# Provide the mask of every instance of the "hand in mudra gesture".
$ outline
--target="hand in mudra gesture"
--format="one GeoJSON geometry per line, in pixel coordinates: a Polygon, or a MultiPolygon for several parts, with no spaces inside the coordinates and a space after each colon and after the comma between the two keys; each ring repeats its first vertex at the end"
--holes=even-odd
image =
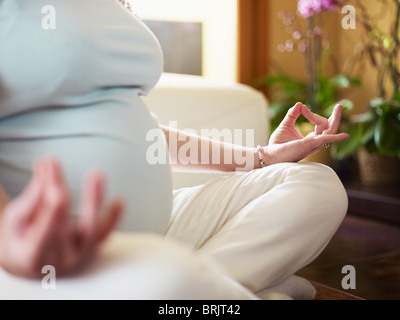
{"type": "Polygon", "coordinates": [[[312,112],[302,103],[298,103],[289,110],[286,116],[277,129],[272,133],[268,146],[264,148],[264,152],[268,155],[269,164],[284,162],[297,162],[319,151],[325,145],[345,140],[349,138],[348,134],[344,133],[337,133],[340,123],[343,106],[337,104],[329,120],[312,112]],[[295,122],[302,115],[315,126],[315,130],[306,136],[302,136],[295,128],[295,122]]]}
{"type": "Polygon", "coordinates": [[[105,181],[102,174],[94,171],[87,175],[83,188],[79,218],[75,220],[71,212],[71,206],[67,188],[60,163],[54,158],[41,159],[35,166],[30,182],[20,195],[6,204],[0,216],[0,265],[9,272],[22,277],[36,278],[41,276],[42,266],[51,265],[56,269],[57,275],[68,274],[83,266],[96,252],[99,246],[114,229],[122,214],[123,204],[120,199],[113,199],[106,208],[103,208],[105,181]]]}

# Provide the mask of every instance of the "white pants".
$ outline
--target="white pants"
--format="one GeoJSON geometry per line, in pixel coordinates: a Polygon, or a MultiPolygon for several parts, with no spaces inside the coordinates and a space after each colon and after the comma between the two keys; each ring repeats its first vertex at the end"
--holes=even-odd
{"type": "Polygon", "coordinates": [[[167,237],[173,238],[190,246],[197,251],[208,255],[225,267],[234,278],[254,292],[276,285],[315,259],[327,245],[341,223],[347,211],[348,201],[345,190],[335,172],[324,165],[312,163],[284,163],[232,177],[217,179],[203,186],[175,191],[173,218],[167,233],[167,237]]]}
{"type": "Polygon", "coordinates": [[[0,270],[0,299],[170,299],[174,300],[195,299],[215,299],[234,300],[257,299],[256,293],[263,289],[277,286],[315,259],[327,245],[341,223],[347,210],[347,195],[339,179],[331,169],[319,164],[302,163],[298,164],[281,164],[230,177],[216,179],[204,185],[175,191],[173,216],[165,237],[140,234],[115,234],[103,248],[99,258],[83,273],[67,279],[57,279],[56,290],[49,289],[40,281],[30,281],[14,277],[0,270]]]}

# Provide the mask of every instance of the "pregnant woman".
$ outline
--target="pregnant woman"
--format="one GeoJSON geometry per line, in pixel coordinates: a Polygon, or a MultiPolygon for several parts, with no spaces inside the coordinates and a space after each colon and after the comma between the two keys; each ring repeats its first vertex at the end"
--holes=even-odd
{"type": "MultiPolygon", "coordinates": [[[[277,287],[318,256],[328,243],[340,224],[347,210],[347,198],[343,187],[335,173],[329,168],[319,164],[296,163],[326,145],[348,138],[346,134],[337,134],[342,108],[337,105],[330,119],[325,119],[313,113],[301,103],[295,105],[265,147],[247,148],[191,136],[194,145],[208,146],[210,160],[188,168],[179,162],[179,144],[168,144],[173,129],[160,126],[141,100],[157,83],[163,68],[162,52],[156,39],[146,26],[131,13],[130,6],[119,0],[56,0],[48,1],[0,0],[0,182],[4,188],[0,198],[0,260],[2,281],[22,289],[17,295],[29,295],[23,286],[33,285],[26,278],[41,278],[42,266],[53,265],[59,276],[80,275],[80,282],[69,281],[65,291],[58,289],[56,295],[80,294],[93,297],[108,290],[106,284],[98,290],[88,285],[93,274],[99,277],[118,269],[113,265],[94,270],[85,279],[83,266],[98,258],[93,258],[98,249],[103,250],[100,258],[117,251],[120,246],[129,247],[132,256],[125,273],[131,282],[130,291],[115,289],[124,298],[175,299],[189,298],[256,299],[258,291],[277,287]],[[215,153],[239,152],[251,160],[253,170],[230,177],[216,179],[202,186],[178,190],[171,190],[171,166],[167,164],[151,164],[145,156],[151,144],[145,137],[150,130],[160,130],[163,146],[175,161],[174,170],[240,171],[243,164],[213,161],[215,153]],[[296,120],[302,114],[315,125],[315,132],[303,138],[294,128],[296,120]],[[43,8],[50,8],[54,19],[54,28],[45,28],[43,8]],[[100,246],[118,223],[119,239],[107,241],[105,249],[100,246]],[[111,204],[103,210],[103,197],[111,197],[111,204]],[[83,186],[81,191],[82,177],[89,172],[83,186]],[[174,285],[167,279],[175,279],[174,285]]],[[[33,296],[40,297],[43,289],[32,289],[33,296]]],[[[9,297],[3,288],[0,297],[9,297]]]]}

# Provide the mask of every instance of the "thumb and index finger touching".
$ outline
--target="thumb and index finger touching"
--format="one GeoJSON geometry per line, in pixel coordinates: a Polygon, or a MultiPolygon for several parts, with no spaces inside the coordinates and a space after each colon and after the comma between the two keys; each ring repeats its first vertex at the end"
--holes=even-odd
{"type": "Polygon", "coordinates": [[[300,116],[302,114],[302,110],[304,106],[302,103],[298,102],[291,108],[290,108],[282,122],[282,124],[292,127],[294,127],[297,120],[300,116]]]}
{"type": "Polygon", "coordinates": [[[303,104],[299,102],[298,102],[291,108],[290,108],[285,117],[283,121],[284,125],[294,126],[298,118],[302,115],[313,124],[317,126],[328,126],[329,120],[319,115],[312,112],[308,107],[303,104]]]}
{"type": "Polygon", "coordinates": [[[283,121],[284,124],[289,126],[294,127],[296,122],[298,118],[302,115],[316,127],[314,132],[318,135],[325,134],[336,134],[339,128],[343,106],[339,104],[336,105],[330,118],[328,119],[317,114],[313,112],[306,106],[299,102],[289,110],[285,117],[283,121]]]}

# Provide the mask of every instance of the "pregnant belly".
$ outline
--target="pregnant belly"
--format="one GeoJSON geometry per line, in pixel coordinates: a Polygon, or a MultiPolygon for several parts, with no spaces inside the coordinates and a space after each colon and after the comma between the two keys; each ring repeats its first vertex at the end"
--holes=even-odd
{"type": "Polygon", "coordinates": [[[50,110],[11,119],[12,123],[0,120],[0,180],[11,197],[19,194],[29,181],[31,168],[35,160],[49,154],[56,155],[62,162],[67,183],[70,188],[74,210],[78,209],[80,198],[82,181],[86,172],[91,169],[99,169],[105,173],[107,180],[107,197],[118,196],[125,198],[126,212],[119,228],[123,231],[139,231],[163,233],[169,223],[172,201],[171,173],[168,163],[151,164],[146,157],[147,150],[154,142],[145,140],[147,133],[158,126],[145,108],[130,108],[123,105],[112,108],[103,105],[103,113],[100,108],[69,110],[50,110]]]}

